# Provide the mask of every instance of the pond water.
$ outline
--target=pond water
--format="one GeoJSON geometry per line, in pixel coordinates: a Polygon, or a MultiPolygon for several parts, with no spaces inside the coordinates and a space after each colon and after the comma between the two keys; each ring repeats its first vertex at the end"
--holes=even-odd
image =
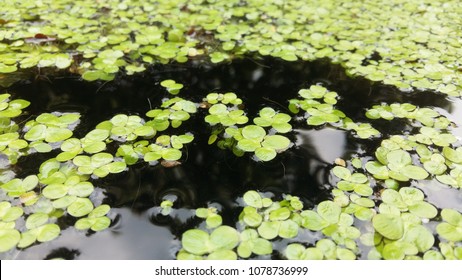
{"type": "MultiPolygon", "coordinates": [[[[186,156],[181,165],[171,168],[140,163],[119,174],[92,181],[98,190],[94,195],[99,197],[112,208],[110,215],[112,226],[104,231],[90,234],[76,230],[71,226],[76,220],[66,218],[59,224],[62,229],[61,236],[51,242],[35,245],[23,250],[14,250],[0,255],[0,259],[45,259],[54,258],[77,259],[173,259],[180,247],[179,239],[184,231],[195,226],[198,222],[191,209],[212,205],[223,210],[224,223],[235,224],[240,208],[236,199],[249,189],[272,193],[276,196],[286,193],[299,196],[306,206],[310,207],[329,197],[329,191],[332,187],[328,173],[336,158],[350,159],[352,155],[370,155],[380,144],[379,140],[371,141],[354,139],[348,132],[327,127],[315,130],[307,128],[303,121],[294,123],[294,130],[288,136],[296,145],[273,161],[265,163],[256,162],[249,157],[237,158],[229,152],[207,144],[210,130],[203,120],[205,113],[200,112],[179,129],[183,132],[192,132],[195,136],[195,142],[187,146],[186,156]],[[159,203],[168,197],[176,199],[173,217],[165,217],[159,214],[159,203]]],[[[22,98],[32,102],[27,111],[32,116],[45,112],[78,112],[82,114],[82,121],[73,134],[81,138],[97,124],[119,113],[144,115],[150,109],[159,105],[166,94],[158,85],[161,80],[172,79],[185,85],[180,97],[199,103],[207,93],[232,91],[245,101],[245,109],[249,116],[255,116],[262,107],[270,105],[277,110],[287,112],[287,100],[295,98],[299,89],[318,83],[341,95],[338,106],[345,114],[355,120],[367,122],[363,110],[381,102],[408,102],[421,106],[433,106],[457,123],[462,119],[462,103],[459,99],[449,100],[443,96],[427,92],[402,93],[393,88],[359,78],[353,79],[345,75],[341,67],[324,61],[293,63],[268,59],[261,61],[243,60],[224,65],[211,66],[197,65],[193,62],[183,65],[155,66],[139,76],[121,77],[112,82],[102,83],[89,83],[72,76],[49,78],[40,77],[15,84],[7,90],[15,98],[22,98]]],[[[428,197],[428,201],[439,208],[451,207],[462,211],[462,194],[458,190],[449,188],[433,180],[418,185],[428,197]]],[[[35,154],[20,159],[15,168],[18,177],[37,172],[39,163],[53,156],[35,154]]],[[[405,123],[378,122],[373,125],[384,133],[384,137],[397,133],[401,134],[406,128],[405,123]]],[[[458,137],[462,137],[462,128],[452,130],[458,137]]],[[[298,239],[310,240],[314,237],[299,235],[298,239]]]]}

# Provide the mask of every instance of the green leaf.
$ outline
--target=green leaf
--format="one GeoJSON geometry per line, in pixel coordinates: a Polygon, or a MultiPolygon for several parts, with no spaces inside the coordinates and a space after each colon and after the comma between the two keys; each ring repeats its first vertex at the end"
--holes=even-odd
{"type": "Polygon", "coordinates": [[[375,178],[380,179],[388,179],[389,177],[389,172],[387,167],[383,165],[378,162],[374,161],[371,161],[366,163],[365,167],[368,172],[372,174],[375,178]]]}
{"type": "Polygon", "coordinates": [[[436,208],[432,205],[429,203],[422,201],[420,201],[408,206],[410,213],[414,214],[417,216],[422,218],[426,218],[430,219],[436,217],[436,216],[438,212],[436,208]]]}
{"type": "Polygon", "coordinates": [[[107,229],[110,225],[111,224],[111,220],[107,217],[98,217],[96,218],[92,218],[94,219],[94,223],[93,224],[90,228],[91,230],[96,231],[94,232],[101,231],[107,229]]]}
{"type": "Polygon", "coordinates": [[[283,136],[279,135],[269,135],[271,136],[266,136],[263,141],[262,144],[263,147],[270,148],[279,151],[284,150],[288,148],[290,144],[290,140],[287,138],[283,136]]]}
{"type": "Polygon", "coordinates": [[[405,255],[405,250],[403,244],[402,246],[402,242],[391,242],[393,243],[386,244],[383,249],[382,256],[383,254],[384,259],[389,260],[403,260],[406,254],[405,255]]]}
{"type": "Polygon", "coordinates": [[[452,209],[448,209],[446,208],[441,211],[441,215],[444,220],[445,221],[452,225],[460,227],[462,227],[462,215],[457,211],[452,209]]]}
{"type": "Polygon", "coordinates": [[[163,150],[162,151],[162,158],[166,160],[173,161],[179,160],[180,159],[182,155],[181,151],[178,150],[173,148],[168,148],[163,150]]]}
{"type": "Polygon", "coordinates": [[[443,155],[449,160],[455,163],[460,164],[462,163],[462,149],[460,148],[459,148],[456,150],[453,149],[449,147],[444,147],[443,150],[443,155]]]}
{"type": "MultiPolygon", "coordinates": [[[[244,139],[239,140],[237,144],[237,147],[243,151],[248,152],[253,152],[257,150],[257,149],[261,147],[260,141],[252,139],[248,139],[244,138],[244,139]]],[[[273,150],[265,147],[265,150],[259,152],[260,156],[261,154],[263,158],[262,160],[266,158],[272,156],[270,155],[277,153],[273,150]],[[272,153],[271,151],[268,153],[269,150],[272,150],[272,153]]]]}
{"type": "Polygon", "coordinates": [[[356,255],[350,250],[345,248],[340,248],[340,247],[336,249],[337,255],[337,256],[339,260],[354,260],[356,259],[356,255]]]}
{"type": "Polygon", "coordinates": [[[437,225],[436,230],[439,235],[445,239],[449,241],[456,242],[462,241],[462,227],[458,227],[444,222],[437,225]]]}
{"type": "Polygon", "coordinates": [[[251,190],[246,192],[243,197],[244,202],[248,205],[254,207],[258,209],[263,207],[262,200],[262,198],[258,192],[254,191],[251,190]]]}
{"type": "Polygon", "coordinates": [[[335,166],[332,170],[332,171],[334,174],[336,176],[341,179],[348,181],[350,180],[351,174],[350,170],[344,167],[340,166],[335,166]]]}
{"type": "MultiPolygon", "coordinates": [[[[255,156],[262,161],[269,161],[275,158],[277,154],[275,150],[271,148],[263,147],[259,147],[255,149],[255,156]]],[[[239,142],[243,141],[247,139],[244,139],[240,141],[239,142]]]]}
{"type": "Polygon", "coordinates": [[[424,169],[418,166],[408,165],[403,167],[402,167],[400,171],[401,174],[412,179],[418,180],[422,180],[427,178],[429,175],[424,169]]]}
{"type": "Polygon", "coordinates": [[[26,223],[26,228],[30,230],[31,229],[37,228],[43,225],[47,222],[49,218],[48,214],[42,213],[33,213],[27,218],[26,223]]]}
{"type": "Polygon", "coordinates": [[[76,217],[80,217],[84,216],[88,214],[92,211],[94,207],[92,202],[87,198],[77,198],[67,209],[68,213],[73,216],[76,217]]]}
{"type": "Polygon", "coordinates": [[[207,260],[237,260],[237,256],[235,252],[231,250],[217,250],[219,251],[215,251],[208,255],[207,260]]]}
{"type": "Polygon", "coordinates": [[[212,251],[221,250],[225,249],[226,250],[231,250],[235,248],[238,244],[240,239],[238,232],[233,228],[229,226],[221,226],[217,228],[210,234],[210,243],[212,251]]]}
{"type": "Polygon", "coordinates": [[[413,225],[407,229],[403,237],[403,241],[410,243],[411,243],[416,246],[419,252],[425,252],[430,249],[431,249],[434,244],[435,240],[433,234],[423,226],[421,225],[413,225]]]}
{"type": "Polygon", "coordinates": [[[254,125],[247,125],[249,126],[245,126],[242,130],[242,134],[245,138],[249,139],[260,140],[266,135],[266,133],[264,129],[258,126],[254,125]]]}
{"type": "Polygon", "coordinates": [[[51,199],[57,199],[65,196],[68,192],[68,188],[66,185],[62,184],[50,184],[43,189],[42,193],[44,197],[51,199]]]}
{"type": "Polygon", "coordinates": [[[298,224],[291,220],[285,220],[280,223],[280,227],[278,233],[278,235],[282,238],[288,239],[289,238],[293,238],[297,236],[299,227],[298,224]]]}
{"type": "Polygon", "coordinates": [[[321,217],[329,223],[331,224],[335,224],[339,221],[341,210],[340,206],[339,206],[335,203],[331,201],[324,201],[320,203],[319,204],[317,210],[317,211],[321,217]]]}
{"type": "Polygon", "coordinates": [[[278,236],[281,223],[280,221],[263,221],[257,230],[260,236],[264,238],[265,239],[270,240],[275,238],[278,236]]]}
{"type": "Polygon", "coordinates": [[[187,230],[182,236],[182,245],[185,250],[193,254],[201,256],[209,252],[208,244],[209,240],[209,235],[207,232],[197,229],[190,229],[192,230],[187,230]]]}
{"type": "Polygon", "coordinates": [[[291,214],[291,212],[288,208],[284,207],[280,207],[282,208],[276,209],[274,210],[269,213],[269,218],[271,221],[275,221],[280,220],[280,221],[285,220],[289,218],[291,214]]]}
{"type": "Polygon", "coordinates": [[[58,225],[54,224],[47,224],[38,228],[37,240],[40,242],[47,242],[52,240],[58,237],[60,233],[60,229],[58,225]]]}
{"type": "Polygon", "coordinates": [[[375,230],[385,237],[392,240],[396,240],[402,237],[404,233],[404,226],[402,220],[399,216],[388,214],[377,214],[372,220],[375,230]]]}
{"type": "Polygon", "coordinates": [[[408,165],[412,162],[410,154],[408,152],[401,150],[393,150],[395,151],[390,151],[387,155],[387,160],[389,165],[390,169],[394,170],[396,170],[390,167],[391,166],[392,166],[398,170],[403,167],[407,166],[408,165]]]}
{"type": "Polygon", "coordinates": [[[329,223],[320,216],[317,212],[310,210],[306,210],[301,213],[301,215],[303,218],[302,226],[313,231],[319,231],[323,229],[329,225],[329,223]]]}
{"type": "Polygon", "coordinates": [[[0,252],[6,252],[13,248],[19,243],[21,237],[20,232],[14,229],[0,229],[0,252]]]}

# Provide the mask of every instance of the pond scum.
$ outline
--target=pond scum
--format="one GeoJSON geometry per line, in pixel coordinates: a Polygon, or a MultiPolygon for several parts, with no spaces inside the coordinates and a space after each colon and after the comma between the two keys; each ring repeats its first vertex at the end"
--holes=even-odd
{"type": "MultiPolygon", "coordinates": [[[[292,137],[295,123],[302,123],[308,129],[327,127],[345,131],[358,141],[379,143],[374,149],[331,162],[329,197],[309,207],[298,196],[288,193],[278,197],[255,190],[244,191],[238,200],[240,210],[231,221],[222,217],[220,209],[210,205],[190,210],[200,222],[181,233],[181,248],[175,254],[176,259],[222,259],[275,258],[292,259],[462,259],[462,214],[456,209],[434,206],[419,187],[425,180],[443,185],[459,194],[462,186],[462,143],[451,131],[460,122],[447,118],[442,109],[405,102],[377,102],[365,110],[360,120],[352,119],[337,106],[343,97],[326,84],[318,83],[297,89],[297,97],[286,101],[286,108],[263,106],[252,116],[246,111],[245,102],[239,92],[215,91],[197,93],[202,101],[196,102],[182,97],[183,84],[174,79],[165,79],[155,86],[164,91],[166,98],[144,115],[117,114],[98,124],[81,136],[73,135],[83,116],[78,112],[46,112],[33,116],[27,111],[31,104],[7,90],[15,83],[36,76],[75,75],[88,82],[106,82],[141,73],[158,64],[187,63],[195,66],[225,63],[246,57],[258,61],[263,57],[271,57],[281,61],[304,62],[326,59],[341,66],[349,77],[362,77],[373,83],[395,87],[398,101],[417,94],[435,94],[451,101],[460,98],[462,91],[462,39],[460,30],[462,9],[460,1],[409,0],[375,1],[218,0],[100,1],[23,1],[3,1],[0,13],[0,84],[5,90],[0,96],[0,197],[0,252],[7,253],[54,240],[61,235],[60,220],[73,217],[75,230],[94,233],[111,227],[110,206],[94,195],[96,179],[125,172],[137,164],[161,165],[165,168],[174,168],[185,160],[185,150],[196,141],[194,130],[185,133],[182,128],[196,114],[210,129],[208,143],[211,149],[224,149],[238,157],[249,157],[258,162],[271,162],[297,146],[292,137]],[[23,177],[17,177],[15,167],[19,159],[37,154],[48,156],[38,169],[23,177]],[[399,134],[388,134],[382,127],[392,126],[398,121],[406,128],[399,134]],[[302,239],[308,234],[315,236],[309,240],[302,239]]],[[[174,199],[165,199],[159,206],[162,216],[173,216],[177,210],[174,199]]]]}

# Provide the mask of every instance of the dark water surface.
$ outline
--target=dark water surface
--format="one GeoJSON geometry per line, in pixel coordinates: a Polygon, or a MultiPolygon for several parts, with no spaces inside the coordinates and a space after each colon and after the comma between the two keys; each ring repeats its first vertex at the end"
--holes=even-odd
{"type": "MultiPolygon", "coordinates": [[[[76,230],[71,226],[74,221],[63,221],[61,236],[53,241],[0,255],[0,259],[37,259],[54,258],[77,259],[173,259],[180,246],[179,238],[184,231],[198,224],[191,209],[213,205],[223,210],[224,223],[235,225],[240,208],[236,199],[249,189],[272,193],[277,196],[285,193],[300,196],[306,206],[310,207],[329,197],[331,187],[328,172],[336,158],[350,159],[352,155],[372,155],[381,140],[369,141],[355,139],[347,132],[330,128],[314,130],[307,128],[302,121],[293,123],[294,131],[287,136],[297,145],[268,163],[258,163],[246,156],[237,159],[232,153],[207,144],[210,129],[204,121],[205,111],[201,110],[181,126],[175,133],[193,132],[195,139],[185,150],[182,165],[172,168],[167,168],[139,163],[125,172],[107,177],[93,182],[104,202],[112,207],[110,217],[114,223],[106,231],[90,234],[76,230]],[[176,199],[173,217],[159,216],[159,203],[168,197],[176,199]]],[[[159,82],[166,79],[173,79],[185,85],[179,96],[198,103],[210,92],[234,92],[244,100],[249,119],[253,118],[261,108],[268,106],[287,113],[287,100],[297,97],[298,90],[319,83],[340,95],[338,108],[355,121],[368,122],[364,115],[365,109],[382,102],[409,102],[419,106],[430,106],[438,108],[459,125],[462,118],[462,103],[459,99],[449,100],[444,96],[428,92],[402,93],[392,87],[370,82],[360,78],[353,79],[346,76],[342,67],[323,61],[308,63],[290,63],[269,59],[261,61],[244,60],[217,66],[197,66],[193,63],[184,65],[156,66],[144,73],[133,77],[119,77],[115,81],[104,83],[91,83],[82,81],[77,77],[63,77],[26,81],[15,85],[7,90],[16,98],[23,98],[32,102],[28,112],[34,117],[44,112],[80,112],[83,120],[74,133],[74,137],[82,137],[97,124],[119,113],[143,115],[152,108],[158,107],[166,95],[159,82]]],[[[462,211],[462,196],[458,190],[449,188],[432,180],[418,185],[428,196],[428,200],[439,208],[451,207],[462,211]]],[[[38,172],[38,164],[55,154],[22,157],[16,167],[17,177],[38,172]]],[[[401,134],[409,127],[402,121],[386,122],[377,121],[372,124],[385,135],[401,134]]],[[[461,127],[453,130],[458,137],[462,136],[461,127]]],[[[298,236],[310,240],[311,236],[298,236]]]]}

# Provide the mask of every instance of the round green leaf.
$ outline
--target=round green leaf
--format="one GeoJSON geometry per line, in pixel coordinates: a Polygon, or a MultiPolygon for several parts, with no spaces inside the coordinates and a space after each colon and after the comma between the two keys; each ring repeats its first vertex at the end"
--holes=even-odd
{"type": "Polygon", "coordinates": [[[401,174],[409,178],[417,180],[422,180],[428,177],[429,175],[424,169],[418,166],[408,165],[403,167],[402,167],[400,171],[401,174]]]}
{"type": "Polygon", "coordinates": [[[166,160],[175,161],[180,159],[182,155],[181,151],[173,148],[168,148],[163,150],[162,151],[162,158],[166,160]]]}
{"type": "Polygon", "coordinates": [[[278,221],[265,221],[257,228],[259,235],[265,239],[269,240],[273,239],[277,237],[279,233],[280,223],[282,222],[278,221]]]}
{"type": "Polygon", "coordinates": [[[237,246],[239,242],[240,238],[238,232],[233,228],[229,226],[221,226],[217,228],[210,234],[210,244],[213,251],[220,249],[231,250],[237,246]]]}
{"type": "Polygon", "coordinates": [[[42,190],[42,194],[47,198],[52,199],[57,199],[65,196],[68,192],[68,188],[66,185],[62,184],[51,184],[47,186],[42,190]]]}
{"type": "Polygon", "coordinates": [[[258,239],[253,240],[252,244],[253,244],[252,252],[256,254],[257,255],[267,255],[271,254],[273,250],[272,243],[265,239],[260,238],[256,238],[258,239]]]}
{"type": "Polygon", "coordinates": [[[102,204],[94,209],[88,216],[90,218],[95,218],[105,216],[110,210],[110,206],[106,204],[102,204]]]}
{"type": "Polygon", "coordinates": [[[192,230],[187,230],[182,236],[182,245],[185,250],[193,254],[198,255],[203,255],[209,252],[208,244],[209,242],[209,235],[207,232],[197,229],[190,229],[192,230]]]}
{"type": "Polygon", "coordinates": [[[329,225],[329,222],[328,222],[321,217],[318,213],[311,210],[306,210],[301,213],[301,215],[303,218],[302,226],[313,231],[317,231],[321,230],[329,225]]]}
{"type": "Polygon", "coordinates": [[[356,259],[356,255],[350,250],[345,248],[340,248],[340,247],[336,249],[337,254],[337,258],[340,260],[354,260],[356,259]]]}
{"type": "Polygon", "coordinates": [[[217,250],[219,251],[215,251],[208,255],[207,260],[237,260],[237,256],[235,252],[231,250],[217,250]]]}
{"type": "Polygon", "coordinates": [[[90,229],[96,232],[104,230],[110,226],[111,222],[111,220],[107,217],[96,217],[98,218],[94,218],[94,223],[91,227],[90,229]]]}
{"type": "Polygon", "coordinates": [[[0,229],[0,252],[6,252],[13,248],[19,243],[21,237],[20,232],[14,229],[0,229]]]}
{"type": "Polygon", "coordinates": [[[40,242],[47,242],[52,240],[58,237],[60,233],[60,229],[58,225],[54,224],[48,224],[41,226],[38,230],[37,240],[40,242]]]}
{"type": "Polygon", "coordinates": [[[441,211],[441,215],[444,220],[445,221],[454,226],[462,227],[462,215],[457,211],[452,209],[448,209],[446,208],[441,211]]]}
{"type": "Polygon", "coordinates": [[[380,179],[387,179],[389,178],[389,174],[388,169],[387,167],[383,165],[378,162],[374,161],[369,161],[371,162],[367,162],[365,166],[367,171],[372,174],[375,178],[380,179]]]}
{"type": "Polygon", "coordinates": [[[10,207],[5,211],[0,211],[4,213],[0,213],[1,215],[1,220],[4,222],[12,222],[16,220],[23,215],[24,212],[22,208],[18,207],[10,207]]]}
{"type": "Polygon", "coordinates": [[[403,260],[405,256],[405,250],[402,244],[402,242],[394,242],[387,244],[384,246],[382,254],[384,259],[389,260],[403,260]]]}
{"type": "Polygon", "coordinates": [[[320,216],[329,223],[332,224],[336,224],[339,220],[341,212],[341,207],[337,205],[337,204],[331,201],[324,201],[318,204],[317,211],[320,216]]]}
{"type": "Polygon", "coordinates": [[[265,137],[263,143],[262,141],[262,146],[268,148],[270,148],[276,150],[284,150],[288,148],[290,144],[290,140],[287,138],[283,136],[279,135],[271,135],[265,137]]]}
{"type": "MultiPolygon", "coordinates": [[[[244,139],[246,138],[239,140],[237,144],[237,147],[243,151],[248,152],[253,152],[262,146],[258,140],[250,139],[244,139]]],[[[263,152],[258,152],[262,154],[263,158],[267,158],[264,156],[267,155],[263,152]]],[[[265,151],[269,150],[270,149],[266,149],[265,151]]],[[[274,154],[276,153],[273,149],[274,154]]]]}
{"type": "MultiPolygon", "coordinates": [[[[269,161],[275,158],[277,154],[275,150],[271,148],[263,147],[257,147],[255,151],[255,155],[259,160],[264,161],[269,161]]],[[[244,140],[238,141],[240,142],[247,139],[242,139],[244,140]]]]}
{"type": "Polygon", "coordinates": [[[83,197],[87,197],[91,195],[93,193],[94,189],[94,188],[91,182],[80,182],[68,188],[68,194],[72,196],[83,197]]]}
{"type": "Polygon", "coordinates": [[[32,229],[37,228],[40,226],[41,226],[47,222],[49,218],[48,214],[42,213],[34,213],[29,216],[26,221],[26,228],[28,229],[32,229]]]}
{"type": "Polygon", "coordinates": [[[88,214],[92,211],[94,207],[92,202],[87,198],[77,198],[67,209],[68,213],[73,216],[76,217],[80,217],[84,216],[88,214]]]}
{"type": "MultiPolygon", "coordinates": [[[[304,254],[305,252],[305,247],[302,245],[297,243],[293,243],[288,245],[285,250],[285,254],[288,260],[303,260],[305,256],[304,254]]],[[[321,251],[321,255],[322,257],[322,253],[321,251]]]]}
{"type": "Polygon", "coordinates": [[[248,125],[242,129],[242,134],[244,138],[257,140],[261,140],[266,134],[265,130],[262,128],[258,126],[254,125],[248,125]]]}
{"type": "Polygon", "coordinates": [[[350,170],[344,167],[340,166],[335,166],[332,170],[332,171],[334,174],[336,176],[341,179],[348,181],[350,180],[351,174],[350,170]]]}
{"type": "Polygon", "coordinates": [[[262,201],[262,197],[261,196],[258,192],[252,190],[246,192],[243,197],[244,202],[248,205],[254,207],[258,209],[263,207],[262,201]]]}
{"type": "Polygon", "coordinates": [[[449,241],[457,242],[462,241],[462,227],[457,227],[448,223],[444,223],[437,224],[436,230],[439,235],[445,239],[449,241]]]}
{"type": "Polygon", "coordinates": [[[278,235],[283,238],[293,238],[297,236],[299,227],[297,223],[291,220],[286,220],[281,222],[279,230],[278,235]]]}
{"type": "Polygon", "coordinates": [[[432,205],[429,203],[422,201],[420,201],[408,206],[409,212],[417,216],[422,218],[426,218],[430,219],[436,217],[436,216],[438,212],[436,208],[432,205]]]}
{"type": "Polygon", "coordinates": [[[388,214],[377,214],[372,220],[375,230],[385,237],[392,240],[396,240],[402,237],[404,232],[404,226],[402,220],[399,216],[388,214]]]}

